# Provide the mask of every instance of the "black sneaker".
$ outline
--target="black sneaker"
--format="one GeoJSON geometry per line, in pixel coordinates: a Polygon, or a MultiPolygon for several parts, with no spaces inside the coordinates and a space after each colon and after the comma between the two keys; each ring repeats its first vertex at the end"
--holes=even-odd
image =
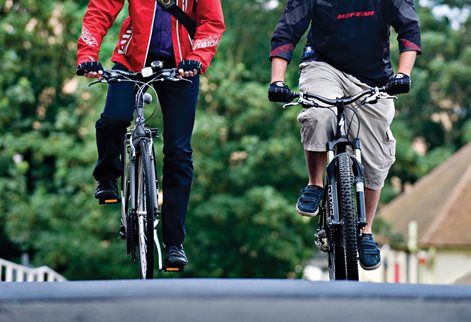
{"type": "Polygon", "coordinates": [[[188,264],[188,260],[185,253],[182,245],[166,245],[164,252],[164,267],[182,267],[188,264]]]}
{"type": "Polygon", "coordinates": [[[296,209],[298,213],[303,216],[312,217],[316,216],[319,211],[319,205],[322,199],[323,195],[323,191],[324,189],[318,186],[310,185],[301,190],[301,195],[298,200],[296,204],[296,209]]]}
{"type": "Polygon", "coordinates": [[[102,181],[98,182],[97,187],[95,193],[95,198],[98,199],[102,200],[115,199],[119,199],[117,183],[117,180],[105,180],[107,181],[102,181]]]}

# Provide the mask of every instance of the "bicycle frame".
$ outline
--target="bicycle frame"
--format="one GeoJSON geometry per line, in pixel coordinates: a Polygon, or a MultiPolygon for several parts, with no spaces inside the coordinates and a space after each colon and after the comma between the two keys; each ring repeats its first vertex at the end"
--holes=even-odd
{"type": "MultiPolygon", "coordinates": [[[[145,129],[144,104],[143,95],[136,96],[135,117],[135,128],[130,130],[126,133],[124,145],[123,158],[123,169],[129,169],[129,178],[126,177],[126,170],[122,178],[122,222],[127,232],[127,224],[128,220],[125,216],[134,216],[139,220],[144,220],[145,213],[142,208],[144,206],[137,201],[138,192],[135,185],[129,183],[137,183],[136,177],[142,177],[141,173],[143,170],[139,163],[139,155],[143,153],[147,153],[154,164],[149,175],[150,182],[156,182],[155,163],[155,157],[153,139],[158,137],[158,129],[155,128],[145,129]],[[139,149],[141,140],[147,141],[148,151],[142,151],[139,149]],[[126,188],[129,188],[129,200],[125,200],[127,193],[126,188]]],[[[163,265],[161,247],[156,228],[160,220],[160,210],[157,206],[153,224],[154,230],[154,242],[156,246],[158,254],[158,270],[162,270],[163,265]]],[[[158,196],[154,194],[154,205],[158,205],[158,196]]],[[[142,188],[139,185],[138,189],[142,188]]],[[[143,228],[143,225],[138,226],[143,228]]],[[[130,250],[128,247],[128,254],[130,250]]],[[[144,234],[138,234],[141,236],[144,234]]]]}
{"type": "MultiPolygon", "coordinates": [[[[158,187],[153,139],[158,137],[158,130],[145,128],[144,104],[152,102],[152,97],[144,92],[153,84],[162,81],[190,81],[179,76],[176,68],[164,69],[162,61],[154,61],[147,67],[143,68],[140,72],[133,72],[118,70],[103,70],[103,77],[89,84],[89,86],[99,83],[107,83],[130,82],[135,85],[134,127],[125,134],[122,161],[124,171],[121,182],[121,199],[122,207],[120,236],[127,241],[127,254],[131,253],[132,259],[136,263],[136,250],[139,249],[139,262],[141,278],[153,278],[154,257],[153,250],[155,244],[158,254],[158,270],[178,272],[184,271],[182,267],[163,267],[162,253],[157,231],[157,226],[161,218],[158,203],[158,187]]],[[[120,200],[113,200],[114,204],[120,200]]]]}

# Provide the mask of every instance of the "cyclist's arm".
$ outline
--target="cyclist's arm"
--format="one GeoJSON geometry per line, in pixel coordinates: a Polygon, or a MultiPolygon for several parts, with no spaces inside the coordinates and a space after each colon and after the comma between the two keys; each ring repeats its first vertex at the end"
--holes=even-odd
{"type": "Polygon", "coordinates": [[[408,51],[413,51],[420,55],[421,51],[421,43],[420,28],[418,16],[412,0],[391,0],[389,10],[390,23],[398,34],[397,38],[399,45],[399,49],[401,53],[408,51]]]}
{"type": "Polygon", "coordinates": [[[277,57],[273,57],[272,59],[271,66],[271,83],[278,81],[280,81],[284,82],[285,75],[288,63],[288,61],[282,58],[277,57]]]}
{"type": "Polygon", "coordinates": [[[285,10],[276,27],[275,28],[271,42],[271,49],[270,58],[272,60],[276,57],[284,59],[289,63],[292,57],[293,52],[296,45],[309,27],[311,20],[311,14],[312,6],[311,1],[307,1],[289,0],[286,6],[285,10]]]}
{"type": "Polygon", "coordinates": [[[417,56],[417,52],[415,51],[405,51],[400,54],[398,68],[397,73],[402,73],[407,75],[410,76],[413,67],[417,56]]]}
{"type": "Polygon", "coordinates": [[[107,34],[108,30],[113,24],[117,16],[123,7],[125,0],[90,0],[85,13],[82,25],[82,32],[77,43],[77,66],[83,62],[98,61],[99,52],[104,36],[107,34]]]}
{"type": "Polygon", "coordinates": [[[194,60],[202,63],[201,74],[205,73],[211,61],[215,54],[225,28],[224,17],[220,0],[198,0],[196,6],[196,34],[193,41],[192,50],[186,58],[185,56],[185,60],[194,60]]]}

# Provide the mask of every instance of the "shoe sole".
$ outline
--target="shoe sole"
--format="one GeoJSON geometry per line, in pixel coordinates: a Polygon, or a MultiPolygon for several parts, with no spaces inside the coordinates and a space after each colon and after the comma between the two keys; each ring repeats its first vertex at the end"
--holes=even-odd
{"type": "Polygon", "coordinates": [[[319,207],[317,208],[315,212],[311,213],[305,212],[301,210],[296,206],[296,209],[297,213],[301,215],[301,216],[310,217],[316,217],[319,212],[319,207]]]}
{"type": "Polygon", "coordinates": [[[184,272],[184,266],[180,266],[182,267],[165,267],[164,266],[163,271],[171,273],[179,273],[184,272]]]}
{"type": "Polygon", "coordinates": [[[369,267],[368,266],[364,266],[360,261],[360,265],[363,269],[368,271],[375,270],[381,266],[381,260],[377,265],[369,267]]]}
{"type": "Polygon", "coordinates": [[[164,263],[163,267],[164,267],[165,271],[168,268],[175,268],[182,269],[189,263],[187,262],[172,262],[168,263],[164,263]]]}
{"type": "Polygon", "coordinates": [[[95,198],[98,199],[102,200],[113,199],[120,199],[118,195],[115,191],[108,190],[106,191],[102,191],[101,193],[97,194],[95,194],[95,198]]]}

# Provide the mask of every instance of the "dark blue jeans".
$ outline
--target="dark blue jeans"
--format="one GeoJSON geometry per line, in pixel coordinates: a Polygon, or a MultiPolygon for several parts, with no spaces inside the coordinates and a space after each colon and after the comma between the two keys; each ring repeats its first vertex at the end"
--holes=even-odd
{"type": "MultiPolygon", "coordinates": [[[[183,81],[177,82],[161,82],[154,84],[162,110],[163,120],[163,155],[163,181],[162,186],[164,198],[162,210],[163,240],[166,245],[177,245],[183,243],[185,236],[185,222],[193,175],[193,166],[191,141],[199,90],[199,76],[191,78],[192,83],[183,81]]],[[[122,175],[123,169],[121,158],[126,130],[132,120],[135,97],[135,91],[133,83],[110,84],[103,113],[96,123],[96,136],[98,152],[98,159],[93,174],[97,181],[116,179],[122,175]]],[[[122,65],[116,64],[113,69],[125,69],[122,65]]]]}

